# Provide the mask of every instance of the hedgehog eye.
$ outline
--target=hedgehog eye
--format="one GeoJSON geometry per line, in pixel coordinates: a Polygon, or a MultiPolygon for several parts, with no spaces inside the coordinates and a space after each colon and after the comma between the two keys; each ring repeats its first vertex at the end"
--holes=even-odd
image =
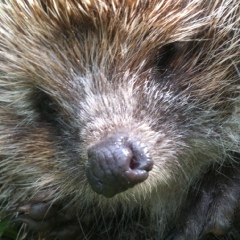
{"type": "Polygon", "coordinates": [[[157,68],[159,72],[163,73],[170,68],[171,68],[171,64],[175,58],[177,51],[176,45],[175,43],[171,43],[164,46],[164,47],[159,50],[157,57],[157,68]]]}
{"type": "Polygon", "coordinates": [[[57,116],[57,106],[55,102],[45,93],[41,91],[37,93],[36,102],[37,100],[37,106],[36,106],[40,114],[40,117],[45,121],[50,122],[48,123],[56,122],[57,116]]]}

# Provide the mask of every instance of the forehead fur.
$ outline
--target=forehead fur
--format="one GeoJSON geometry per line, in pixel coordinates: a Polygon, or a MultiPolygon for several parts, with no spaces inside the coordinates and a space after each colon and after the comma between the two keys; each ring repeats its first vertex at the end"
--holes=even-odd
{"type": "MultiPolygon", "coordinates": [[[[191,48],[192,57],[183,61],[185,65],[180,67],[186,72],[194,71],[195,76],[205,67],[210,74],[218,74],[218,79],[224,78],[229,72],[222,70],[222,62],[233,58],[236,65],[236,55],[239,51],[236,44],[236,36],[239,25],[239,19],[231,16],[239,16],[239,3],[235,0],[222,1],[176,0],[113,0],[109,1],[97,0],[6,0],[5,4],[1,3],[0,14],[0,40],[1,44],[0,59],[6,59],[7,65],[2,60],[0,69],[8,74],[16,75],[18,79],[31,79],[30,84],[39,84],[52,91],[55,86],[58,92],[63,86],[58,85],[68,79],[100,69],[103,75],[109,76],[127,71],[134,72],[143,72],[153,66],[159,49],[171,42],[188,42],[195,41],[197,46],[191,48]],[[201,47],[197,42],[204,42],[201,47]],[[56,85],[52,83],[57,81],[56,85]]],[[[212,80],[212,85],[208,82],[208,89],[216,90],[216,83],[212,80]]],[[[198,88],[205,88],[205,81],[197,81],[198,88]]],[[[65,93],[72,87],[65,84],[64,89],[65,93]]],[[[209,80],[217,77],[215,76],[208,76],[209,80]]],[[[194,77],[191,84],[196,84],[194,77]]]]}
{"type": "Polygon", "coordinates": [[[143,59],[152,51],[161,46],[173,41],[181,40],[185,40],[191,36],[193,32],[203,24],[196,16],[199,15],[198,4],[199,1],[193,1],[189,2],[181,0],[175,1],[170,0],[162,1],[131,1],[127,0],[119,1],[92,1],[66,0],[62,1],[50,0],[47,1],[33,0],[14,0],[12,1],[7,1],[7,5],[1,7],[1,33],[4,38],[9,40],[6,48],[18,51],[30,62],[36,62],[38,58],[47,60],[48,56],[43,56],[43,52],[51,49],[52,52],[62,52],[62,56],[52,56],[52,60],[55,58],[60,58],[67,55],[74,59],[75,65],[78,59],[79,66],[85,62],[92,65],[92,61],[100,63],[106,56],[107,52],[119,62],[131,58],[143,59]],[[15,40],[18,37],[17,46],[15,40]]]}

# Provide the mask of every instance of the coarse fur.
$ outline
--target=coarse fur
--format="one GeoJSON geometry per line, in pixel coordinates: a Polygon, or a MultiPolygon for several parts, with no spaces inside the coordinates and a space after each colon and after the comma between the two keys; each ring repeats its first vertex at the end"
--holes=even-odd
{"type": "MultiPolygon", "coordinates": [[[[0,4],[0,184],[3,213],[14,206],[32,199],[37,194],[44,192],[49,193],[44,201],[52,205],[60,202],[63,206],[61,210],[75,216],[81,232],[79,239],[154,239],[163,240],[177,223],[179,215],[187,197],[190,187],[211,168],[218,172],[221,166],[238,164],[240,136],[239,88],[240,84],[240,8],[238,0],[66,0],[6,0],[0,4]],[[147,180],[126,191],[108,199],[92,191],[85,176],[85,167],[87,160],[87,149],[103,139],[118,132],[127,132],[129,136],[139,141],[147,154],[155,162],[147,180]]],[[[40,237],[29,233],[27,239],[40,237]]]]}

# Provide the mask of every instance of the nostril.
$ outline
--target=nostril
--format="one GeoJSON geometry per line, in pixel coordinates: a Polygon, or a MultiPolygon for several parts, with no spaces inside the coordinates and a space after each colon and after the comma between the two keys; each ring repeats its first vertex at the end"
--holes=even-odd
{"type": "Polygon", "coordinates": [[[148,157],[140,143],[134,139],[130,139],[127,134],[123,133],[118,133],[108,138],[103,140],[94,146],[88,149],[88,156],[89,158],[86,167],[86,174],[89,182],[91,186],[94,191],[107,197],[111,197],[120,192],[122,192],[133,186],[146,180],[148,176],[148,172],[152,169],[153,163],[148,157]]]}
{"type": "Polygon", "coordinates": [[[131,170],[144,170],[148,172],[148,171],[152,170],[153,164],[153,163],[149,158],[144,150],[144,149],[138,141],[130,140],[127,143],[127,144],[130,149],[132,153],[132,155],[129,166],[131,170]]]}
{"type": "Polygon", "coordinates": [[[130,161],[130,166],[129,166],[132,170],[137,169],[140,165],[138,161],[137,161],[135,157],[132,157],[130,161]]]}

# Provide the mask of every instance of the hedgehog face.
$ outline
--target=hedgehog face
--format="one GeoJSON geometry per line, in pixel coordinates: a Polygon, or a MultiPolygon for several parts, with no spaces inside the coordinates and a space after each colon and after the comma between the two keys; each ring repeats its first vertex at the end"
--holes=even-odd
{"type": "MultiPolygon", "coordinates": [[[[90,199],[96,196],[95,192],[108,197],[124,198],[132,196],[139,198],[176,184],[179,178],[186,185],[198,176],[201,170],[215,161],[221,161],[229,150],[236,148],[235,144],[228,146],[229,133],[222,127],[227,124],[234,129],[233,104],[237,79],[234,66],[226,56],[230,56],[234,59],[237,48],[234,44],[234,31],[224,27],[222,13],[228,6],[224,2],[221,6],[194,1],[115,1],[111,3],[100,1],[58,1],[37,1],[28,4],[17,0],[2,6],[1,41],[1,70],[3,74],[1,81],[2,91],[1,100],[3,108],[1,114],[7,118],[6,124],[10,132],[13,149],[21,148],[20,152],[14,153],[14,158],[22,162],[19,168],[29,168],[31,177],[29,189],[54,188],[64,189],[65,195],[77,194],[77,198],[87,194],[90,199]],[[66,182],[61,179],[68,179],[71,174],[71,179],[66,182]],[[17,130],[17,135],[11,134],[17,130]],[[51,173],[46,173],[47,168],[51,173]]],[[[9,155],[6,144],[2,144],[2,155],[9,155]]],[[[15,169],[15,163],[11,163],[9,168],[15,169]]],[[[18,177],[24,179],[25,170],[18,177]]]]}

